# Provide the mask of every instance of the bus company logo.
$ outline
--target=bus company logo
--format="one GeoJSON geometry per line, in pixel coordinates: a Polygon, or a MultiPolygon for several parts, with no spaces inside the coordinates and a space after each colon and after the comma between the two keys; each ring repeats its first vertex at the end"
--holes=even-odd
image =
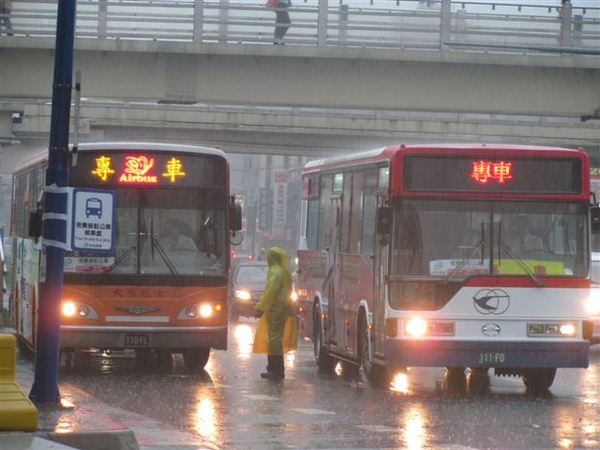
{"type": "Polygon", "coordinates": [[[148,158],[145,156],[127,156],[125,159],[125,167],[123,173],[119,178],[119,182],[123,183],[158,184],[158,179],[157,175],[147,174],[154,166],[155,161],[154,158],[148,158]]]}
{"type": "Polygon", "coordinates": [[[118,310],[129,314],[136,315],[140,315],[152,313],[160,310],[160,308],[154,307],[146,307],[135,306],[131,307],[121,307],[115,308],[118,310]]]}
{"type": "Polygon", "coordinates": [[[499,335],[501,331],[501,328],[498,324],[494,323],[485,323],[481,328],[482,334],[488,337],[495,337],[499,335]]]}
{"type": "Polygon", "coordinates": [[[501,289],[482,289],[476,293],[476,294],[473,298],[475,308],[481,315],[500,315],[505,313],[509,309],[510,303],[510,297],[508,293],[501,289]]]}

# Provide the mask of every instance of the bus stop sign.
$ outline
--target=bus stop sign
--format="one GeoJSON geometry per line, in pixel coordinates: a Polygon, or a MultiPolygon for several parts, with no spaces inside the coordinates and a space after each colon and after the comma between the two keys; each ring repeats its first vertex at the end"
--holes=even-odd
{"type": "Polygon", "coordinates": [[[114,212],[116,204],[114,191],[103,190],[74,188],[72,192],[71,231],[71,249],[77,251],[100,252],[112,251],[114,243],[114,212]]]}

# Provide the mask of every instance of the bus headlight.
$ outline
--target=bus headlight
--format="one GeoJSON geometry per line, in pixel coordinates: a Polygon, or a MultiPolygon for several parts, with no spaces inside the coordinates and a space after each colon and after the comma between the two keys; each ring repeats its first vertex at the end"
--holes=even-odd
{"type": "Polygon", "coordinates": [[[98,319],[98,314],[94,308],[87,304],[71,300],[67,300],[62,302],[61,307],[61,313],[63,317],[68,318],[93,319],[98,319]]]}
{"type": "Polygon", "coordinates": [[[590,295],[585,302],[585,308],[587,312],[591,315],[600,315],[600,290],[596,289],[590,289],[590,295]]]}
{"type": "Polygon", "coordinates": [[[427,323],[424,319],[416,317],[418,318],[413,318],[407,321],[405,326],[405,330],[407,334],[413,337],[420,337],[424,336],[427,332],[427,327],[428,329],[427,323]]]}
{"type": "Polygon", "coordinates": [[[218,315],[222,312],[224,307],[222,302],[217,301],[213,302],[207,302],[196,304],[189,305],[180,311],[177,318],[178,320],[187,319],[196,319],[200,318],[205,319],[212,318],[218,315]]]}
{"type": "Polygon", "coordinates": [[[213,305],[209,304],[202,304],[199,309],[199,313],[201,317],[206,318],[211,317],[215,312],[213,308],[213,305]]]}
{"type": "Polygon", "coordinates": [[[578,329],[576,324],[569,322],[565,322],[561,323],[527,323],[527,334],[531,337],[576,337],[578,329]]]}
{"type": "Polygon", "coordinates": [[[63,317],[70,318],[93,319],[98,319],[98,315],[94,308],[89,305],[75,301],[68,300],[61,303],[61,312],[63,317]]]}
{"type": "Polygon", "coordinates": [[[409,319],[405,324],[404,329],[405,334],[412,337],[433,336],[455,336],[455,323],[450,321],[428,321],[418,317],[409,319]]]}

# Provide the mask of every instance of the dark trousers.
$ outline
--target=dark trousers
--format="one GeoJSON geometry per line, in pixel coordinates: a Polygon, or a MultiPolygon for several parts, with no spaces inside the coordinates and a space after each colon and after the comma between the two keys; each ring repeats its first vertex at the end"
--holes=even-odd
{"type": "Polygon", "coordinates": [[[0,6],[0,13],[5,17],[1,17],[0,20],[7,33],[7,35],[12,36],[12,24],[10,18],[11,10],[4,7],[5,6],[0,6]]]}
{"type": "Polygon", "coordinates": [[[290,17],[288,12],[284,10],[276,11],[276,24],[275,28],[274,35],[275,40],[283,38],[287,32],[289,28],[291,22],[290,17]]]}

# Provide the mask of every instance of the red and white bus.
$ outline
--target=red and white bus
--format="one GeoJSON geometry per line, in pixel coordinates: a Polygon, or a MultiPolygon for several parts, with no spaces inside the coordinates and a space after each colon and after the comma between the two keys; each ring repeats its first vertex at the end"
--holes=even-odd
{"type": "MultiPolygon", "coordinates": [[[[103,206],[102,199],[94,195],[85,202],[85,213],[77,222],[80,232],[95,236],[112,233],[114,245],[110,251],[65,251],[60,343],[60,351],[134,349],[136,357],[142,363],[158,362],[164,366],[170,363],[173,353],[182,353],[186,366],[192,369],[203,369],[209,358],[210,349],[227,349],[228,303],[228,276],[231,232],[241,227],[241,213],[230,196],[229,164],[224,152],[213,148],[153,143],[101,143],[79,145],[75,166],[70,167],[70,187],[114,192],[113,223],[98,230],[94,222],[110,213],[103,206]],[[173,229],[180,233],[174,237],[169,234],[173,229]]],[[[17,168],[14,178],[11,232],[13,239],[14,269],[11,312],[20,344],[29,349],[35,349],[40,277],[43,273],[41,240],[30,237],[29,214],[31,210],[41,210],[48,158],[46,152],[17,168]]]]}
{"type": "Polygon", "coordinates": [[[584,305],[589,295],[589,246],[591,206],[588,156],[582,151],[529,146],[481,145],[405,145],[310,162],[304,167],[297,283],[300,334],[314,343],[314,354],[320,371],[329,371],[336,361],[362,366],[370,382],[376,387],[388,387],[393,376],[412,367],[445,367],[450,375],[464,375],[467,368],[482,375],[492,367],[496,375],[521,376],[527,388],[544,390],[552,385],[558,367],[586,368],[588,363],[590,325],[584,305]]]}

